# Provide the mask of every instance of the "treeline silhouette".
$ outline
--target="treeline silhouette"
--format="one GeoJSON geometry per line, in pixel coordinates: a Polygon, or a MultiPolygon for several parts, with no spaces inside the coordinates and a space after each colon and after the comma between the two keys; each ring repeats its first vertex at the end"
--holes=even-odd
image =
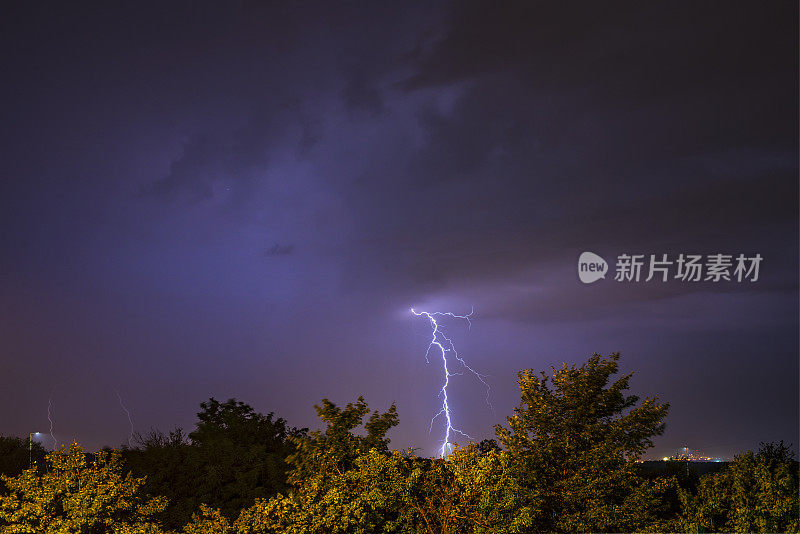
{"type": "Polygon", "coordinates": [[[236,399],[203,401],[194,430],[187,434],[181,429],[137,435],[137,447],[86,453],[76,444],[50,453],[23,438],[0,437],[0,532],[241,534],[256,533],[431,533],[624,532],[798,532],[798,464],[784,442],[763,444],[757,452],[744,452],[718,471],[700,476],[686,463],[667,462],[662,469],[644,469],[637,461],[664,430],[668,404],[627,394],[631,374],[617,377],[619,354],[607,356],[594,355],[581,366],[564,366],[548,374],[526,370],[518,373],[521,401],[504,425],[495,426],[496,438],[457,448],[444,460],[416,456],[412,450],[390,450],[387,432],[398,423],[397,410],[371,411],[362,397],[342,408],[325,399],[315,408],[324,428],[316,432],[290,427],[284,419],[259,413],[236,399]]]}

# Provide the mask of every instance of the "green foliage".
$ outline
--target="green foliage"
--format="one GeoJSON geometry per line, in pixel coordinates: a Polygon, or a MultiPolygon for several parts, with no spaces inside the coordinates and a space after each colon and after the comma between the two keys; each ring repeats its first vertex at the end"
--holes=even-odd
{"type": "Polygon", "coordinates": [[[68,452],[64,449],[48,454],[46,459],[49,464],[47,472],[40,474],[36,468],[27,469],[17,477],[2,476],[9,494],[0,495],[0,533],[34,533],[57,534],[65,533],[98,534],[104,533],[125,534],[155,534],[161,532],[153,517],[167,505],[163,498],[147,498],[140,489],[145,481],[123,473],[120,453],[116,451],[111,453],[99,452],[90,461],[80,447],[73,443],[68,452]]]}
{"type": "Polygon", "coordinates": [[[550,376],[528,370],[518,373],[522,403],[507,420],[508,428],[498,425],[496,431],[499,441],[513,458],[515,475],[523,491],[537,495],[542,505],[533,522],[533,531],[630,531],[639,530],[657,521],[661,497],[673,484],[666,480],[646,481],[637,475],[635,461],[652,443],[652,437],[663,432],[668,406],[651,397],[639,404],[638,396],[625,394],[632,374],[625,375],[610,384],[610,378],[618,372],[618,353],[605,358],[596,354],[580,367],[564,365],[550,376]]]}
{"type": "Polygon", "coordinates": [[[399,453],[388,454],[373,449],[355,459],[348,470],[318,476],[304,481],[302,485],[285,497],[279,496],[268,501],[260,501],[253,508],[244,511],[235,524],[236,532],[242,534],[258,534],[270,532],[293,533],[342,533],[403,532],[401,515],[402,505],[403,460],[399,453]]]}
{"type": "MultiPolygon", "coordinates": [[[[0,475],[4,475],[13,477],[17,476],[29,467],[30,461],[38,465],[43,465],[43,461],[47,452],[40,444],[35,441],[31,444],[27,438],[23,439],[16,437],[12,437],[0,436],[0,475]]],[[[2,485],[0,485],[0,491],[2,491],[2,485]]]]}
{"type": "Polygon", "coordinates": [[[339,473],[305,480],[303,484],[288,495],[260,501],[242,513],[233,526],[236,534],[262,534],[275,532],[285,534],[336,533],[462,533],[471,532],[488,533],[521,532],[529,524],[530,512],[521,502],[528,499],[519,493],[519,489],[509,475],[507,454],[494,451],[481,456],[476,448],[456,451],[448,461],[409,457],[397,451],[386,453],[373,448],[355,458],[350,468],[339,473]]]}
{"type": "Polygon", "coordinates": [[[296,445],[296,452],[287,459],[293,468],[288,478],[294,488],[286,497],[280,495],[268,501],[258,501],[252,509],[244,511],[235,524],[238,532],[374,532],[381,531],[392,532],[395,519],[389,511],[397,507],[399,471],[392,460],[396,456],[387,454],[389,441],[385,435],[398,421],[394,404],[386,413],[375,412],[365,421],[369,408],[360,396],[356,403],[348,403],[344,409],[323,398],[322,406],[315,406],[318,415],[326,424],[325,430],[311,432],[309,436],[292,436],[291,441],[296,445]],[[363,426],[363,435],[352,433],[356,429],[363,426]]]}
{"type": "Polygon", "coordinates": [[[517,533],[526,531],[536,507],[536,496],[522,491],[512,473],[510,455],[494,448],[482,453],[481,446],[473,444],[465,448],[456,448],[446,461],[440,459],[406,458],[403,463],[402,478],[398,481],[402,497],[399,513],[403,532],[448,534],[463,533],[517,533]]]}
{"type": "Polygon", "coordinates": [[[274,414],[270,413],[265,416],[256,412],[249,406],[233,399],[221,404],[213,398],[200,406],[204,409],[198,414],[199,422],[195,431],[190,434],[193,455],[189,458],[196,468],[202,482],[192,490],[198,499],[213,506],[220,506],[224,514],[235,517],[240,509],[250,505],[257,498],[268,497],[286,488],[286,458],[294,449],[288,438],[299,436],[299,431],[288,428],[283,418],[274,419],[274,414]]]}
{"type": "Polygon", "coordinates": [[[467,518],[467,531],[478,534],[489,533],[521,533],[533,526],[534,519],[539,513],[542,502],[539,490],[522,487],[516,473],[514,459],[509,453],[490,446],[493,440],[486,440],[480,444],[461,449],[456,449],[448,459],[447,465],[454,474],[460,490],[459,498],[464,517],[467,518]]]}
{"type": "Polygon", "coordinates": [[[527,372],[520,373],[522,402],[506,428],[496,429],[504,451],[491,439],[456,451],[445,461],[420,458],[389,451],[385,433],[398,422],[394,405],[387,413],[370,412],[362,397],[342,409],[325,399],[316,409],[327,428],[293,440],[297,452],[289,457],[291,491],[268,500],[262,499],[241,514],[231,529],[238,534],[280,533],[285,534],[395,532],[424,533],[509,533],[588,530],[619,531],[660,528],[661,496],[673,486],[671,480],[645,480],[637,474],[635,461],[650,444],[653,436],[662,432],[667,407],[647,398],[640,406],[638,397],[624,394],[630,375],[609,384],[609,377],[617,372],[617,354],[605,359],[596,355],[580,368],[564,367],[550,379],[527,372]]]}
{"type": "Polygon", "coordinates": [[[304,431],[287,427],[284,419],[258,413],[246,404],[232,399],[222,403],[212,398],[202,403],[196,428],[187,438],[179,428],[167,435],[154,431],[140,440],[143,447],[126,453],[126,461],[135,474],[147,476],[147,492],[167,496],[171,504],[161,517],[166,527],[177,529],[183,527],[202,503],[217,509],[228,518],[236,518],[242,509],[252,505],[257,498],[267,498],[287,489],[287,458],[295,449],[289,437],[301,437],[304,431]]]}
{"type": "Polygon", "coordinates": [[[184,528],[182,532],[185,534],[233,534],[235,531],[226,517],[218,510],[210,507],[204,504],[201,504],[198,512],[192,515],[192,519],[184,528]]]}
{"type": "Polygon", "coordinates": [[[185,525],[193,513],[202,502],[193,493],[195,485],[201,483],[194,454],[181,429],[177,429],[166,435],[157,431],[152,431],[145,437],[139,436],[140,448],[123,452],[127,467],[136,475],[146,477],[145,490],[150,494],[167,496],[170,504],[159,516],[165,527],[175,529],[185,525]]]}
{"type": "Polygon", "coordinates": [[[290,483],[296,486],[302,484],[307,478],[317,476],[321,473],[341,474],[352,467],[357,457],[373,448],[386,453],[390,441],[385,436],[389,429],[398,424],[397,412],[394,403],[386,413],[373,412],[367,421],[363,420],[370,411],[362,396],[355,403],[348,403],[343,410],[327,399],[323,399],[321,406],[315,404],[315,409],[319,418],[327,425],[324,432],[318,430],[313,432],[308,436],[294,436],[290,438],[296,447],[296,452],[287,458],[293,469],[289,478],[290,483]],[[366,430],[365,435],[357,435],[352,431],[361,426],[366,430]]]}
{"type": "Polygon", "coordinates": [[[234,525],[234,531],[240,534],[259,534],[276,532],[288,534],[333,533],[403,533],[522,532],[531,522],[533,497],[522,492],[512,475],[510,457],[489,443],[456,450],[448,461],[419,458],[396,451],[389,452],[385,432],[398,422],[394,406],[384,413],[375,412],[365,424],[364,417],[370,412],[362,397],[342,410],[326,400],[317,409],[318,414],[327,424],[325,431],[314,432],[306,439],[298,441],[298,452],[289,459],[296,467],[289,477],[295,486],[288,495],[258,501],[251,509],[244,510],[234,525]],[[352,432],[363,424],[367,435],[358,435],[352,432]]]}
{"type": "Polygon", "coordinates": [[[342,408],[325,399],[315,408],[325,428],[312,432],[288,428],[284,420],[262,415],[236,400],[202,402],[195,431],[187,437],[179,428],[169,434],[153,431],[141,438],[141,448],[87,455],[77,446],[50,454],[33,469],[23,469],[27,459],[26,440],[0,438],[0,466],[20,474],[1,478],[7,489],[0,496],[0,533],[159,534],[160,523],[184,534],[347,534],[388,533],[431,534],[519,534],[532,532],[629,531],[798,531],[798,464],[785,444],[763,444],[759,452],[739,455],[729,468],[700,477],[687,464],[670,464],[657,473],[643,473],[636,461],[663,429],[668,405],[626,394],[631,374],[611,380],[618,371],[618,353],[605,358],[596,354],[580,367],[566,365],[549,375],[519,372],[521,403],[504,426],[496,426],[497,439],[455,449],[446,460],[423,458],[389,449],[388,431],[399,423],[394,404],[385,412],[371,411],[362,397],[342,408]],[[165,494],[176,501],[167,509],[167,499],[146,497],[145,490],[154,495],[165,494]],[[127,473],[122,469],[122,453],[129,464],[127,473]]]}
{"type": "Polygon", "coordinates": [[[798,494],[798,465],[789,454],[789,450],[782,442],[778,445],[774,444],[763,445],[758,454],[747,452],[737,456],[727,469],[701,478],[696,493],[680,489],[679,493],[683,506],[683,511],[677,525],[678,529],[688,532],[796,532],[800,529],[798,494]]]}

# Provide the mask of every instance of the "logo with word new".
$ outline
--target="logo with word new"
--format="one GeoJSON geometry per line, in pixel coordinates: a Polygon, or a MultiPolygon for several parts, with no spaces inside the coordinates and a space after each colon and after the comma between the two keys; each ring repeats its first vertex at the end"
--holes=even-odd
{"type": "Polygon", "coordinates": [[[607,262],[597,254],[588,251],[581,254],[578,261],[578,274],[580,281],[586,284],[590,284],[602,278],[607,274],[608,268],[607,262]]]}
{"type": "MultiPolygon", "coordinates": [[[[760,274],[760,268],[763,258],[759,253],[748,255],[741,253],[737,255],[718,253],[705,255],[699,254],[684,254],[670,255],[665,253],[657,254],[625,254],[617,255],[613,279],[617,282],[666,282],[673,280],[683,283],[709,282],[713,283],[728,282],[758,282],[760,274]]],[[[610,267],[603,258],[593,252],[584,252],[579,256],[578,267],[579,279],[585,284],[591,284],[606,276],[610,267]]]]}

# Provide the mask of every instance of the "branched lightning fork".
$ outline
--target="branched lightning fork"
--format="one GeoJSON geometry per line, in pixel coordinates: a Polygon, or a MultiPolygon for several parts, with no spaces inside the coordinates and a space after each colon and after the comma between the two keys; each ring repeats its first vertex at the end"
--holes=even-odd
{"type": "Polygon", "coordinates": [[[130,412],[123,402],[122,398],[119,391],[115,390],[117,396],[121,407],[126,414],[129,422],[130,428],[130,433],[128,439],[129,448],[133,448],[133,444],[134,426],[132,419],[131,413],[130,412]]]}
{"type": "Polygon", "coordinates": [[[47,416],[49,423],[49,434],[53,442],[53,450],[57,449],[57,441],[54,435],[54,425],[52,417],[52,395],[48,400],[47,416]]]}
{"type": "Polygon", "coordinates": [[[444,374],[444,382],[438,396],[442,399],[442,409],[431,419],[429,431],[432,431],[433,422],[439,417],[443,415],[445,419],[445,433],[439,456],[443,458],[447,455],[450,444],[451,433],[458,433],[472,440],[472,437],[452,425],[451,408],[448,403],[448,395],[449,377],[460,374],[452,372],[448,369],[447,353],[452,353],[455,358],[464,368],[475,376],[487,388],[486,401],[491,409],[491,404],[489,400],[490,388],[485,380],[486,376],[476,371],[465,362],[459,355],[451,339],[446,336],[441,325],[437,322],[437,317],[447,317],[464,320],[471,329],[470,317],[474,314],[474,308],[468,315],[458,315],[451,312],[433,312],[417,311],[412,307],[411,312],[416,316],[424,316],[428,319],[432,332],[432,337],[425,354],[426,362],[430,363],[429,356],[431,349],[435,346],[441,354],[444,374]]]}

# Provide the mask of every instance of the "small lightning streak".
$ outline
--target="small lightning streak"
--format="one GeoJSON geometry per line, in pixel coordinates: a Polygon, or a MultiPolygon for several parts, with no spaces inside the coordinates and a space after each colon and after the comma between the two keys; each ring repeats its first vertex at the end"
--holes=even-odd
{"type": "Polygon", "coordinates": [[[447,353],[452,353],[455,358],[464,368],[475,376],[487,388],[486,401],[491,409],[491,403],[489,402],[490,388],[484,379],[486,375],[479,373],[469,366],[459,355],[451,339],[444,334],[442,326],[437,322],[437,317],[447,317],[465,320],[471,330],[471,323],[470,318],[474,312],[474,308],[468,315],[457,315],[451,312],[433,312],[417,311],[412,308],[411,312],[416,316],[424,316],[428,319],[432,332],[432,337],[425,354],[426,362],[430,363],[429,355],[433,347],[436,347],[441,354],[444,374],[444,382],[438,396],[442,399],[442,408],[431,420],[429,431],[431,431],[434,422],[438,417],[443,415],[445,419],[445,433],[443,442],[440,449],[440,457],[444,458],[448,454],[448,449],[451,445],[450,441],[451,433],[458,433],[472,440],[472,437],[452,425],[451,410],[448,403],[448,395],[449,377],[462,373],[451,372],[448,367],[447,353]]]}
{"type": "Polygon", "coordinates": [[[128,439],[129,448],[133,448],[133,444],[134,426],[132,419],[131,413],[130,412],[123,402],[122,398],[118,390],[114,390],[117,396],[121,407],[126,414],[130,425],[130,433],[128,439]]]}
{"type": "Polygon", "coordinates": [[[54,435],[54,430],[53,432],[54,425],[52,417],[52,395],[48,400],[47,416],[49,423],[50,436],[53,441],[53,449],[55,450],[57,447],[57,440],[54,435]]]}

